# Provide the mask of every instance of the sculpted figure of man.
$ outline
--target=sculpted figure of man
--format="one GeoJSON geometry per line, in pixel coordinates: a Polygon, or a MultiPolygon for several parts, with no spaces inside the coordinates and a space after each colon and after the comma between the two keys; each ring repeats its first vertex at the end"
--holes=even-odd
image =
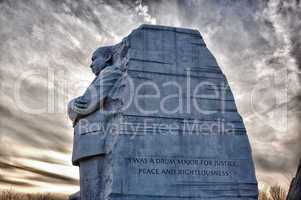
{"type": "Polygon", "coordinates": [[[78,121],[85,116],[90,114],[94,112],[98,109],[102,108],[106,97],[108,96],[115,84],[120,78],[122,74],[120,67],[116,67],[113,63],[113,54],[112,47],[99,47],[93,54],[92,59],[92,63],[90,66],[92,71],[96,76],[96,77],[82,96],[76,98],[71,101],[68,106],[68,112],[69,116],[72,121],[74,126],[75,126],[78,121]]]}
{"type": "Polygon", "coordinates": [[[104,188],[111,180],[109,171],[108,165],[110,161],[110,152],[111,150],[107,140],[106,130],[104,128],[110,112],[106,111],[115,100],[114,97],[114,91],[119,88],[123,73],[119,59],[120,55],[115,56],[116,54],[112,45],[107,47],[99,47],[93,54],[91,68],[92,71],[96,76],[93,81],[82,96],[76,98],[70,101],[68,105],[68,114],[73,123],[74,131],[74,139],[72,160],[74,165],[79,165],[80,169],[80,200],[92,199],[94,200],[98,199],[101,200],[106,199],[105,188],[104,188]]]}

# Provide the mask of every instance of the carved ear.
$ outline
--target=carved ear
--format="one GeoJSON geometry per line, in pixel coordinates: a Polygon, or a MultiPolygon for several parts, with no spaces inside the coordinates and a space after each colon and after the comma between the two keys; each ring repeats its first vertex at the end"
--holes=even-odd
{"type": "Polygon", "coordinates": [[[113,62],[113,56],[112,55],[108,55],[110,56],[106,59],[105,63],[110,64],[114,63],[113,62]]]}

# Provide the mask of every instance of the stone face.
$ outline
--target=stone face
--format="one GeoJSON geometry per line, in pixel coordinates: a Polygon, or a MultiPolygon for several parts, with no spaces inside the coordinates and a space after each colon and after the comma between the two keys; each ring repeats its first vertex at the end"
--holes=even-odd
{"type": "Polygon", "coordinates": [[[226,79],[213,56],[207,48],[200,33],[196,30],[150,25],[142,25],[128,36],[124,40],[127,49],[124,54],[118,54],[125,62],[121,62],[126,71],[121,86],[115,91],[116,101],[108,100],[108,104],[116,110],[109,115],[102,115],[110,106],[104,105],[103,110],[88,116],[90,124],[105,124],[106,129],[91,127],[91,131],[82,132],[80,128],[76,127],[75,134],[79,134],[83,138],[91,137],[97,147],[93,147],[93,142],[86,143],[85,149],[102,149],[98,152],[84,154],[84,159],[78,161],[86,170],[81,171],[81,178],[91,182],[93,190],[103,190],[93,197],[81,191],[81,199],[145,200],[168,199],[173,200],[196,199],[257,199],[258,195],[257,184],[251,153],[250,145],[242,119],[237,111],[233,96],[226,79]],[[93,185],[97,177],[104,176],[103,170],[107,171],[105,177],[100,178],[101,186],[93,185]],[[90,174],[92,178],[87,180],[82,174],[90,174]],[[91,173],[96,165],[99,170],[91,173]],[[115,104],[123,105],[116,108],[115,104]]]}

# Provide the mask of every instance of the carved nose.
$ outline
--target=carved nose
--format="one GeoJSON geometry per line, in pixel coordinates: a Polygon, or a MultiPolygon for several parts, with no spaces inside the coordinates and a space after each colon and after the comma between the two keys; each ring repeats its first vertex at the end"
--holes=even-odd
{"type": "Polygon", "coordinates": [[[91,63],[90,68],[93,68],[93,64],[92,65],[91,63]]]}

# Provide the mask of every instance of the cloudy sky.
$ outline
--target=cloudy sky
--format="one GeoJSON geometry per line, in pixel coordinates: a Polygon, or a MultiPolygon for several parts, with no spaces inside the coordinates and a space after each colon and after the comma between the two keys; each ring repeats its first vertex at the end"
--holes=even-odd
{"type": "Polygon", "coordinates": [[[79,1],[63,0],[32,0],[26,1],[0,0],[0,117],[0,189],[13,187],[25,191],[48,191],[69,193],[77,190],[78,178],[77,168],[71,165],[72,128],[66,114],[66,105],[70,98],[80,95],[94,76],[89,69],[91,53],[99,46],[116,43],[141,24],[146,23],[194,28],[200,31],[208,47],[215,56],[233,91],[239,111],[243,117],[252,146],[258,181],[262,184],[281,184],[287,187],[295,171],[298,160],[301,156],[300,109],[301,28],[301,3],[297,0],[189,0],[185,1],[175,0],[142,1],[108,0],[83,0],[79,1]]]}

